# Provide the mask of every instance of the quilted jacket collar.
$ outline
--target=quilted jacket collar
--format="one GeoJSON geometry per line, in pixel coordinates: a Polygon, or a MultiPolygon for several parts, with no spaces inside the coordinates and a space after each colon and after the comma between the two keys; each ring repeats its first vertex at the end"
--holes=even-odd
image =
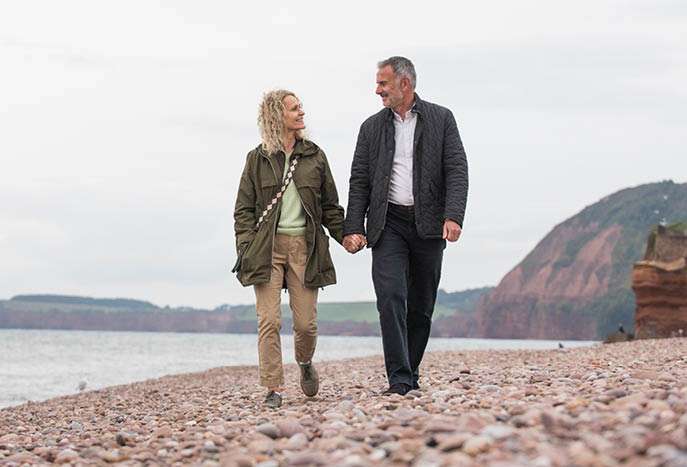
{"type": "MultiPolygon", "coordinates": [[[[415,100],[413,106],[410,110],[412,112],[422,116],[426,108],[426,103],[421,99],[417,93],[414,93],[414,98],[415,100]]],[[[391,108],[386,108],[386,118],[393,122],[394,112],[391,108]]]]}

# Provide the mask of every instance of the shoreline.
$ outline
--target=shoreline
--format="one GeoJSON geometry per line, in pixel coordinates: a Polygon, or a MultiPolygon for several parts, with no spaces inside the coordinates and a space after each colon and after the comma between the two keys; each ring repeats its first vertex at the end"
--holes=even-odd
{"type": "MultiPolygon", "coordinates": [[[[255,331],[247,332],[227,332],[163,331],[133,330],[111,330],[89,329],[69,329],[47,328],[10,328],[0,327],[0,331],[58,332],[110,333],[115,334],[123,334],[127,333],[138,334],[158,334],[181,335],[207,335],[214,336],[221,335],[234,336],[257,335],[255,331]]],[[[457,339],[474,340],[497,341],[527,341],[546,342],[593,343],[602,342],[601,340],[587,339],[566,339],[544,338],[526,338],[528,339],[514,338],[478,337],[452,336],[430,336],[430,339],[457,339]]],[[[381,339],[381,334],[367,335],[331,334],[318,333],[318,337],[324,336],[329,337],[352,338],[370,338],[375,337],[381,339]]],[[[280,331],[282,335],[293,335],[292,330],[284,328],[280,331]]]]}
{"type": "MultiPolygon", "coordinates": [[[[86,382],[86,389],[101,389],[111,386],[131,383],[168,375],[180,374],[233,365],[257,365],[257,334],[205,334],[69,331],[19,331],[0,331],[6,358],[0,383],[0,408],[20,405],[29,400],[37,402],[64,395],[77,394],[80,383],[86,382]]],[[[314,359],[316,363],[346,358],[378,355],[382,354],[382,343],[379,337],[320,336],[314,359]]],[[[456,338],[431,338],[427,350],[464,350],[470,348],[558,348],[558,343],[554,341],[524,340],[491,340],[456,338]]],[[[293,335],[282,335],[285,362],[293,361],[293,335]]],[[[566,346],[590,345],[590,342],[568,342],[566,346]]]]}
{"type": "MultiPolygon", "coordinates": [[[[178,373],[167,374],[124,383],[114,384],[95,389],[89,389],[82,391],[75,390],[71,393],[58,395],[40,400],[29,400],[13,405],[0,407],[0,411],[7,409],[19,407],[26,404],[38,404],[47,403],[64,398],[78,396],[84,394],[122,387],[146,383],[166,378],[172,378],[199,375],[214,371],[253,371],[257,376],[258,372],[258,365],[232,364],[200,370],[178,373]]],[[[465,352],[473,353],[486,352],[510,352],[518,350],[544,352],[561,350],[556,348],[546,349],[475,349],[453,350],[434,350],[425,352],[425,356],[437,354],[453,354],[465,352]]],[[[317,365],[332,363],[346,363],[360,360],[381,359],[380,371],[384,371],[383,354],[327,359],[313,362],[317,365]]],[[[585,342],[578,347],[591,347],[601,343],[598,341],[561,341],[565,342],[585,342]]],[[[286,367],[291,366],[295,367],[295,363],[285,362],[283,364],[286,372],[286,367]]],[[[468,338],[433,338],[437,339],[470,339],[468,338]]],[[[520,339],[492,339],[499,340],[516,341],[520,339]]],[[[558,341],[540,340],[553,343],[558,341]]],[[[367,336],[351,336],[355,337],[369,337],[367,336]]],[[[336,336],[340,337],[352,337],[350,336],[336,336]]],[[[478,340],[488,340],[486,339],[474,339],[478,340]]],[[[256,385],[258,379],[256,375],[256,385]]]]}
{"type": "Polygon", "coordinates": [[[0,464],[60,462],[103,464],[112,462],[217,465],[337,465],[562,465],[684,465],[687,461],[687,339],[679,338],[548,350],[483,350],[437,351],[428,353],[422,366],[421,389],[404,396],[379,396],[386,386],[382,356],[326,361],[317,365],[322,381],[320,395],[308,400],[299,391],[295,364],[285,365],[286,387],[284,406],[277,412],[263,408],[264,390],[257,385],[257,369],[253,366],[222,367],[194,373],[167,376],[0,409],[0,464]]]}

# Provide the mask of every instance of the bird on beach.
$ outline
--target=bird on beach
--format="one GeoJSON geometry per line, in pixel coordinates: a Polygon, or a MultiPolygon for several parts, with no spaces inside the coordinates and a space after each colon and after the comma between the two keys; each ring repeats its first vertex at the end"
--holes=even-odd
{"type": "Polygon", "coordinates": [[[564,346],[560,341],[558,344],[558,348],[561,349],[565,348],[564,347],[564,346]]]}
{"type": "Polygon", "coordinates": [[[87,385],[86,381],[82,380],[78,383],[77,389],[81,392],[85,389],[87,385]]]}

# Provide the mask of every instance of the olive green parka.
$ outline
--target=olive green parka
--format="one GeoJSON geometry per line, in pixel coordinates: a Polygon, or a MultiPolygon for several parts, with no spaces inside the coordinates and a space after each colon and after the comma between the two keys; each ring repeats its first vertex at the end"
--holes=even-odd
{"type": "MultiPolygon", "coordinates": [[[[260,145],[248,153],[241,179],[235,205],[234,216],[237,253],[240,258],[239,282],[245,286],[269,282],[272,268],[272,254],[281,203],[271,210],[256,232],[256,223],[265,208],[281,188],[286,156],[282,151],[269,154],[260,145]]],[[[305,287],[317,288],[336,283],[335,269],[329,252],[329,237],[325,234],[323,226],[327,228],[331,236],[338,242],[342,242],[344,211],[339,204],[337,190],[324,152],[313,142],[306,140],[297,140],[292,155],[301,157],[294,171],[292,182],[297,189],[306,215],[306,241],[308,253],[305,274],[305,287]]]]}

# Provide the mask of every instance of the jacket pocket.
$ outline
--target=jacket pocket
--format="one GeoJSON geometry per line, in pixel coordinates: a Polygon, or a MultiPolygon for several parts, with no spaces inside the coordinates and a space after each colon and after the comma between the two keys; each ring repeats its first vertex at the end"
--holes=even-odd
{"type": "Polygon", "coordinates": [[[318,229],[317,238],[317,243],[318,269],[319,272],[322,273],[326,272],[334,268],[333,262],[329,250],[329,237],[322,231],[318,229]]]}
{"type": "Polygon", "coordinates": [[[262,196],[258,196],[257,204],[261,204],[265,206],[270,202],[275,195],[278,190],[280,185],[274,178],[273,174],[264,174],[264,172],[259,181],[259,194],[262,196]]]}

